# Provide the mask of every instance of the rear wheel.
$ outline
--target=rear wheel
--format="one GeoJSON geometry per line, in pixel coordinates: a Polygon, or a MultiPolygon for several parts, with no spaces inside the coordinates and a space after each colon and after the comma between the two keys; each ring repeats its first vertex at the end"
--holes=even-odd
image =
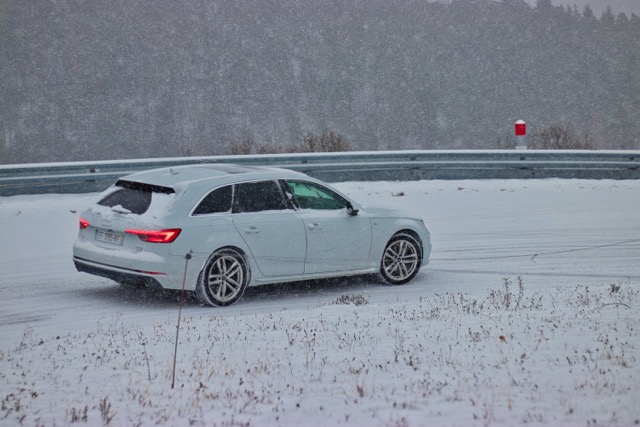
{"type": "Polygon", "coordinates": [[[248,272],[245,259],[238,251],[231,249],[222,249],[212,254],[206,264],[200,275],[196,289],[196,293],[201,302],[210,306],[226,306],[235,303],[243,294],[247,286],[248,280],[248,272]]]}
{"type": "Polygon", "coordinates": [[[413,279],[418,272],[420,268],[422,260],[422,247],[419,239],[408,233],[401,232],[393,236],[388,243],[383,253],[380,269],[380,275],[386,283],[394,285],[400,285],[408,282],[413,279]]]}

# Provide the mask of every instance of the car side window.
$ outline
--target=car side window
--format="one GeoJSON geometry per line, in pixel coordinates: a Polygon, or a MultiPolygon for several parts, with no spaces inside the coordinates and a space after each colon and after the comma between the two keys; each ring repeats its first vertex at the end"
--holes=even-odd
{"type": "Polygon", "coordinates": [[[283,193],[279,185],[276,181],[263,181],[259,182],[253,182],[236,184],[236,189],[234,198],[233,211],[234,213],[267,211],[272,210],[283,210],[287,209],[287,205],[285,201],[283,193]]]}
{"type": "Polygon", "coordinates": [[[298,206],[302,209],[336,210],[344,208],[348,205],[348,201],[338,194],[328,188],[315,183],[302,181],[286,181],[286,184],[292,193],[298,206]]]}
{"type": "Polygon", "coordinates": [[[196,208],[193,213],[193,215],[202,215],[207,214],[222,213],[231,211],[232,197],[232,186],[229,185],[215,189],[205,196],[205,197],[196,208]]]}

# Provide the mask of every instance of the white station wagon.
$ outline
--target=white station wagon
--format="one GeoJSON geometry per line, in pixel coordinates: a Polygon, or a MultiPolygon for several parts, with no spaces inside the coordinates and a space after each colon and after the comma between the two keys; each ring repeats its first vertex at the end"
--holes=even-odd
{"type": "Polygon", "coordinates": [[[150,170],[123,177],[101,195],[100,200],[81,214],[79,234],[73,246],[73,260],[78,271],[109,278],[123,284],[135,284],[173,289],[193,290],[205,305],[225,306],[236,302],[243,294],[247,286],[376,273],[388,284],[399,285],[410,281],[428,261],[431,249],[430,235],[422,219],[402,212],[387,209],[362,207],[337,190],[304,174],[284,169],[220,164],[202,164],[150,170]]]}

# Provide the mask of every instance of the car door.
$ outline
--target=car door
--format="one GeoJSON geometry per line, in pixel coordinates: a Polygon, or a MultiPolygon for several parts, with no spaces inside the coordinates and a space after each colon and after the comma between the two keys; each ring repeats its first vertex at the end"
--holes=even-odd
{"type": "Polygon", "coordinates": [[[277,181],[268,180],[235,184],[232,218],[234,226],[247,245],[260,271],[264,276],[277,277],[282,276],[301,275],[304,271],[304,265],[306,254],[306,236],[303,222],[297,213],[285,199],[282,189],[277,181]]]}
{"type": "Polygon", "coordinates": [[[305,265],[305,274],[309,274],[348,271],[367,269],[372,233],[370,220],[362,216],[349,214],[347,208],[349,201],[329,188],[315,182],[299,180],[285,180],[285,188],[290,191],[297,205],[307,233],[307,251],[305,265]]]}

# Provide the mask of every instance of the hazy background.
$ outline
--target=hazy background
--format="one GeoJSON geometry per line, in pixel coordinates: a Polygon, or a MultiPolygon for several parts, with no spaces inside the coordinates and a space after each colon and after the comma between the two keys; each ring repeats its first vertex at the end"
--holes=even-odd
{"type": "MultiPolygon", "coordinates": [[[[534,5],[521,0],[461,0],[439,3],[416,0],[307,0],[210,2],[202,0],[110,1],[0,1],[0,163],[7,163],[227,154],[230,145],[250,140],[276,147],[289,147],[308,132],[336,131],[358,149],[469,149],[502,147],[512,137],[514,121],[524,118],[532,131],[559,123],[570,123],[577,134],[587,134],[596,148],[640,148],[640,17],[612,9],[598,15],[591,9],[557,6],[548,0],[537,0],[534,5]]],[[[623,0],[610,0],[617,8],[625,6],[623,0]]]]}
{"type": "MultiPolygon", "coordinates": [[[[552,0],[553,5],[558,5],[571,6],[576,5],[581,11],[587,4],[599,17],[601,13],[603,13],[607,6],[610,6],[615,14],[620,13],[630,14],[633,13],[640,16],[640,0],[552,0]]],[[[536,0],[527,0],[527,2],[533,6],[536,4],[536,0]]]]}

